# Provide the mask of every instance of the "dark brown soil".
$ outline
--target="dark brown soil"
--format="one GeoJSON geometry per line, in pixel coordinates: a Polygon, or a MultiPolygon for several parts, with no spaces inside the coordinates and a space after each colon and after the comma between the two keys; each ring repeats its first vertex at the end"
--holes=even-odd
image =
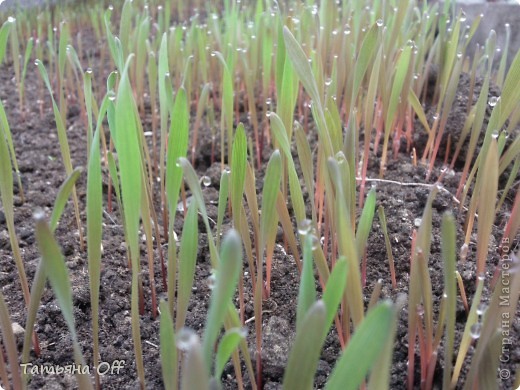
{"type": "MultiPolygon", "coordinates": [[[[19,110],[13,67],[9,64],[0,67],[1,97],[8,114],[27,201],[22,204],[17,190],[15,213],[16,228],[29,281],[32,282],[39,258],[34,232],[33,212],[40,207],[49,217],[59,187],[66,177],[61,158],[49,97],[44,93],[43,116],[40,116],[38,77],[35,67],[29,67],[26,84],[27,106],[25,116],[19,110]]],[[[408,290],[412,231],[416,228],[416,219],[422,216],[429,189],[419,184],[425,182],[425,167],[413,166],[408,153],[401,152],[398,160],[389,161],[385,179],[418,184],[405,186],[393,183],[377,183],[377,203],[385,208],[395,261],[398,285],[397,290],[392,290],[383,234],[376,214],[369,240],[367,282],[364,292],[367,304],[377,279],[383,280],[382,298],[393,298],[408,290]]],[[[125,366],[118,375],[105,375],[101,380],[105,389],[138,388],[133,352],[130,316],[130,271],[127,266],[122,224],[117,209],[110,215],[104,213],[103,249],[103,266],[101,285],[100,340],[102,361],[125,360],[125,366]]],[[[280,389],[289,350],[294,336],[299,278],[293,257],[285,252],[281,233],[273,264],[271,297],[264,304],[263,327],[264,331],[263,368],[264,389],[280,389]]],[[[73,288],[76,326],[83,351],[88,362],[92,365],[91,314],[86,253],[80,250],[72,205],[68,204],[55,235],[66,258],[73,288]]],[[[73,362],[70,338],[58,304],[51,290],[47,287],[38,314],[36,330],[41,342],[41,355],[31,361],[36,365],[65,365],[73,362]]],[[[148,388],[163,388],[159,355],[159,320],[152,318],[146,251],[143,244],[141,258],[146,301],[146,314],[141,317],[141,334],[148,388]]],[[[0,208],[0,283],[14,322],[25,326],[25,310],[18,276],[10,248],[5,221],[0,208]]],[[[436,307],[443,292],[443,264],[440,253],[440,222],[444,211],[452,210],[458,222],[458,247],[462,244],[464,220],[451,196],[442,190],[434,202],[432,251],[429,262],[436,307]]],[[[200,333],[204,326],[210,292],[207,279],[211,272],[206,236],[201,229],[196,277],[186,325],[200,333]]],[[[199,175],[211,176],[212,185],[203,189],[210,217],[216,219],[220,164],[211,165],[211,139],[207,131],[201,138],[196,167],[199,175]]],[[[405,388],[407,377],[407,308],[400,315],[395,344],[390,389],[405,388]]],[[[86,166],[86,130],[78,105],[72,100],[69,107],[67,130],[74,166],[86,166]]],[[[316,378],[316,388],[323,387],[340,353],[340,348],[335,331],[331,331],[324,346],[316,378]]],[[[511,209],[512,199],[508,199],[497,217],[492,237],[486,280],[490,281],[499,257],[496,249],[511,209]]],[[[75,387],[75,378],[70,375],[33,376],[30,385],[31,389],[67,389],[75,387]]],[[[467,261],[458,265],[469,300],[473,296],[476,277],[474,237],[467,261]]],[[[447,192],[455,193],[461,173],[456,171],[446,175],[443,184],[447,192]]],[[[467,315],[459,297],[457,309],[457,341],[461,337],[467,315]]],[[[465,112],[465,104],[459,104],[449,125],[461,129],[465,112]]],[[[156,247],[155,260],[155,276],[158,294],[165,295],[161,280],[159,256],[156,247]]],[[[520,351],[514,347],[510,361],[502,366],[514,373],[520,361],[520,351]]],[[[252,293],[246,276],[246,320],[253,316],[252,293]]],[[[236,388],[233,368],[229,363],[223,376],[226,388],[236,388]]],[[[372,155],[367,177],[376,178],[379,172],[379,156],[372,155]]],[[[83,211],[85,203],[86,173],[78,181],[78,192],[83,211]]],[[[516,319],[513,323],[513,345],[519,345],[520,326],[516,319]]],[[[247,324],[252,355],[254,357],[254,321],[247,324]]],[[[442,376],[443,356],[441,352],[434,382],[438,384],[442,376]]],[[[177,235],[182,233],[183,216],[179,213],[175,224],[177,235]]],[[[261,193],[263,169],[257,172],[258,193],[261,193]]],[[[512,379],[500,382],[500,389],[512,388],[512,379]]],[[[429,183],[434,183],[443,165],[439,163],[429,183]]],[[[461,82],[460,98],[468,95],[461,82]]],[[[149,130],[150,119],[147,113],[144,130],[149,130]]],[[[484,290],[484,301],[489,300],[490,290],[484,290]]],[[[100,73],[106,72],[106,64],[100,64],[100,73]]],[[[225,220],[225,229],[229,228],[230,220],[225,220]]],[[[463,367],[462,378],[470,366],[463,367]]],[[[416,381],[419,372],[417,354],[416,381]]],[[[166,244],[161,248],[166,255],[166,244]]],[[[518,245],[518,238],[512,246],[518,245]]]]}

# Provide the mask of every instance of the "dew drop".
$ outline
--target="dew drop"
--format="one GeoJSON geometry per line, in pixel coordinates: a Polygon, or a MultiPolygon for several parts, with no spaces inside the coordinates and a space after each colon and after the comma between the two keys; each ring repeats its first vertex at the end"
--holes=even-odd
{"type": "Polygon", "coordinates": [[[42,208],[38,208],[34,211],[33,216],[33,218],[37,221],[43,221],[45,218],[45,213],[42,208]]]}
{"type": "Polygon", "coordinates": [[[467,19],[465,12],[462,12],[459,19],[461,22],[465,22],[467,19]]]}
{"type": "Polygon", "coordinates": [[[382,27],[383,25],[383,21],[382,19],[378,19],[376,22],[376,23],[378,27],[382,27]]]}
{"type": "Polygon", "coordinates": [[[241,327],[243,328],[240,328],[238,332],[240,336],[244,338],[244,339],[247,338],[248,333],[249,333],[247,328],[245,327],[241,327]]]}
{"type": "Polygon", "coordinates": [[[202,183],[205,187],[209,187],[211,184],[211,178],[208,176],[202,176],[201,181],[202,179],[202,183]]]}
{"type": "Polygon", "coordinates": [[[492,133],[491,135],[493,139],[497,139],[499,135],[499,131],[495,129],[492,133]]]}
{"type": "Polygon", "coordinates": [[[480,303],[477,308],[476,311],[476,312],[478,316],[482,316],[486,311],[488,307],[485,303],[480,303]]]}
{"type": "Polygon", "coordinates": [[[327,86],[330,86],[332,84],[332,80],[331,78],[327,78],[325,82],[326,87],[327,86]]]}
{"type": "Polygon", "coordinates": [[[476,340],[477,339],[480,337],[482,327],[481,323],[477,322],[478,323],[473,324],[470,329],[470,334],[472,338],[476,340]]]}
{"type": "Polygon", "coordinates": [[[500,98],[495,96],[493,96],[489,99],[488,103],[490,107],[495,107],[498,102],[500,98]]]}
{"type": "Polygon", "coordinates": [[[207,279],[207,284],[209,289],[212,290],[213,290],[216,284],[216,278],[215,274],[211,274],[207,279]]]}
{"type": "Polygon", "coordinates": [[[299,234],[304,235],[308,234],[310,232],[312,225],[312,221],[308,219],[305,219],[301,221],[298,226],[298,230],[299,234]]]}
{"type": "Polygon", "coordinates": [[[311,238],[311,248],[313,251],[319,248],[320,240],[314,235],[312,235],[311,238]]]}
{"type": "Polygon", "coordinates": [[[86,71],[87,74],[92,75],[93,71],[91,68],[88,68],[86,71]]]}
{"type": "Polygon", "coordinates": [[[420,227],[422,220],[421,218],[415,218],[414,223],[414,224],[416,227],[420,227]]]}
{"type": "Polygon", "coordinates": [[[16,20],[17,19],[11,16],[9,16],[7,20],[9,23],[14,23],[16,20]]]}
{"type": "Polygon", "coordinates": [[[176,339],[176,344],[178,349],[182,351],[187,351],[195,345],[198,341],[198,337],[194,331],[190,329],[182,327],[178,332],[176,339]]]}

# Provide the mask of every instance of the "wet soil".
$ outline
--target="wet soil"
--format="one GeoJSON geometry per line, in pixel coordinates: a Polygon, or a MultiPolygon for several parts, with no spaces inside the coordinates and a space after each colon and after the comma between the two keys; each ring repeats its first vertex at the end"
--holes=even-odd
{"type": "MultiPolygon", "coordinates": [[[[49,98],[41,89],[36,67],[29,67],[27,78],[26,106],[24,112],[19,111],[17,87],[13,79],[14,72],[11,63],[0,66],[0,96],[8,114],[21,173],[26,202],[22,204],[18,188],[15,195],[15,223],[28,280],[32,282],[39,259],[32,215],[36,209],[42,209],[49,217],[59,188],[66,178],[49,98]]],[[[425,179],[426,167],[413,165],[408,152],[400,151],[398,159],[390,159],[384,178],[395,182],[377,182],[377,204],[383,206],[386,213],[397,277],[397,289],[392,289],[383,233],[376,213],[367,249],[367,280],[364,295],[367,305],[377,280],[382,280],[383,286],[381,297],[395,299],[398,294],[407,292],[409,283],[411,238],[424,209],[429,192],[425,179]]],[[[102,383],[105,389],[138,389],[131,333],[130,308],[131,272],[128,268],[121,219],[113,196],[114,211],[103,215],[103,250],[100,301],[100,330],[101,360],[110,363],[122,359],[125,365],[119,372],[103,376],[102,383]]],[[[281,231],[274,255],[270,297],[264,304],[263,324],[264,338],[262,379],[265,389],[280,389],[289,350],[294,337],[299,276],[293,256],[285,251],[281,231]]],[[[63,250],[71,279],[77,332],[86,361],[92,366],[91,315],[86,253],[81,251],[72,206],[70,201],[56,231],[56,237],[63,250]]],[[[68,331],[56,299],[48,285],[38,313],[36,328],[41,344],[41,356],[31,356],[34,365],[67,365],[73,362],[72,348],[68,331]]],[[[464,218],[452,196],[456,191],[461,173],[456,165],[455,171],[447,171],[443,181],[444,190],[438,194],[433,205],[433,239],[429,265],[433,288],[436,316],[443,291],[443,265],[440,248],[440,225],[443,212],[451,210],[457,219],[457,245],[462,246],[464,218]]],[[[151,315],[150,288],[146,250],[143,242],[141,260],[145,299],[145,312],[140,321],[147,387],[163,388],[159,355],[159,320],[151,315]]],[[[4,217],[0,207],[0,284],[9,308],[12,322],[25,327],[25,310],[18,275],[11,252],[4,217]]],[[[210,294],[207,279],[211,272],[206,236],[201,227],[196,274],[186,325],[200,334],[204,326],[210,294]]],[[[207,128],[200,137],[196,164],[197,174],[209,176],[213,184],[203,188],[210,218],[216,219],[220,170],[218,142],[213,165],[211,153],[211,138],[207,128]]],[[[77,101],[71,96],[67,118],[67,132],[74,166],[86,166],[86,126],[77,101]]],[[[406,306],[400,315],[394,349],[390,389],[406,388],[408,355],[407,313],[406,306]]],[[[315,381],[316,388],[323,387],[340,353],[340,347],[335,330],[331,330],[324,346],[315,381]]],[[[510,194],[497,217],[491,238],[486,280],[490,280],[499,259],[497,247],[511,210],[512,198],[510,194]]],[[[67,389],[77,387],[73,375],[41,375],[31,378],[30,389],[67,389]]],[[[475,260],[476,244],[473,236],[467,261],[457,265],[470,301],[475,291],[476,271],[475,260]]],[[[245,276],[245,313],[252,356],[254,345],[253,297],[250,288],[250,280],[245,276]]],[[[166,243],[155,243],[155,286],[160,297],[166,296],[161,279],[159,249],[166,255],[166,243]]],[[[458,343],[464,329],[466,313],[461,301],[458,297],[456,333],[458,343]]],[[[85,224],[86,176],[83,172],[78,182],[78,195],[85,224]]],[[[371,153],[367,177],[378,178],[381,155],[371,153]]],[[[451,113],[450,126],[460,129],[464,124],[465,104],[460,104],[459,112],[451,113]]],[[[520,350],[513,348],[509,362],[500,366],[511,371],[513,377],[520,360],[520,350]]],[[[224,374],[224,384],[229,390],[237,387],[232,364],[227,364],[224,374]]],[[[442,377],[443,355],[441,349],[433,383],[438,384],[442,377]]],[[[513,345],[519,345],[520,325],[517,318],[512,325],[513,345]]],[[[179,212],[174,226],[177,234],[182,235],[183,215],[179,212]]],[[[107,65],[94,63],[94,74],[106,74],[107,65]]],[[[257,171],[257,192],[261,195],[263,168],[257,171]]],[[[429,183],[434,183],[443,167],[441,163],[436,166],[429,183]]],[[[497,384],[502,389],[511,389],[513,379],[508,379],[497,384]]],[[[468,92],[462,83],[457,95],[463,100],[468,92]]],[[[150,112],[144,119],[144,131],[150,131],[150,112]]],[[[315,147],[315,135],[311,125],[308,136],[315,147]]],[[[415,374],[418,387],[419,357],[417,352],[415,374]]],[[[489,300],[490,294],[487,281],[483,301],[489,300]]],[[[267,147],[264,154],[264,165],[270,153],[267,147]]],[[[231,226],[227,218],[224,222],[224,231],[231,226]]],[[[104,201],[106,206],[108,192],[104,185],[104,201]]],[[[462,371],[462,379],[469,368],[466,364],[462,371]]],[[[91,58],[97,59],[94,44],[91,58]]],[[[251,381],[245,373],[246,386],[251,381]]],[[[416,132],[422,131],[417,121],[416,132]]],[[[22,340],[20,336],[19,346],[21,352],[22,340]]],[[[511,247],[518,245],[518,238],[511,247]]]]}

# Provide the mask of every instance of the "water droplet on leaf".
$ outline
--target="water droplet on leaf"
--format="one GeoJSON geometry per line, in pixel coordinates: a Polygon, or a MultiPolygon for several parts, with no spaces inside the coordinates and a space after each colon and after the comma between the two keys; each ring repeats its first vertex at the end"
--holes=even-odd
{"type": "Polygon", "coordinates": [[[308,234],[310,232],[312,225],[312,221],[308,219],[305,219],[301,221],[298,226],[298,230],[299,234],[304,235],[308,234]]]}

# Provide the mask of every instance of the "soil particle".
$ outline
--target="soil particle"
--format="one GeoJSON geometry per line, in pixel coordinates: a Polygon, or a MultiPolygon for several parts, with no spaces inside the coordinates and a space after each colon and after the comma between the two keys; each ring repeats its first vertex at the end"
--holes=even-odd
{"type": "Polygon", "coordinates": [[[268,319],[263,338],[265,345],[262,349],[262,366],[264,371],[264,375],[268,378],[278,380],[283,377],[285,367],[286,367],[289,354],[295,334],[293,329],[288,320],[277,316],[272,316],[268,319]]]}

